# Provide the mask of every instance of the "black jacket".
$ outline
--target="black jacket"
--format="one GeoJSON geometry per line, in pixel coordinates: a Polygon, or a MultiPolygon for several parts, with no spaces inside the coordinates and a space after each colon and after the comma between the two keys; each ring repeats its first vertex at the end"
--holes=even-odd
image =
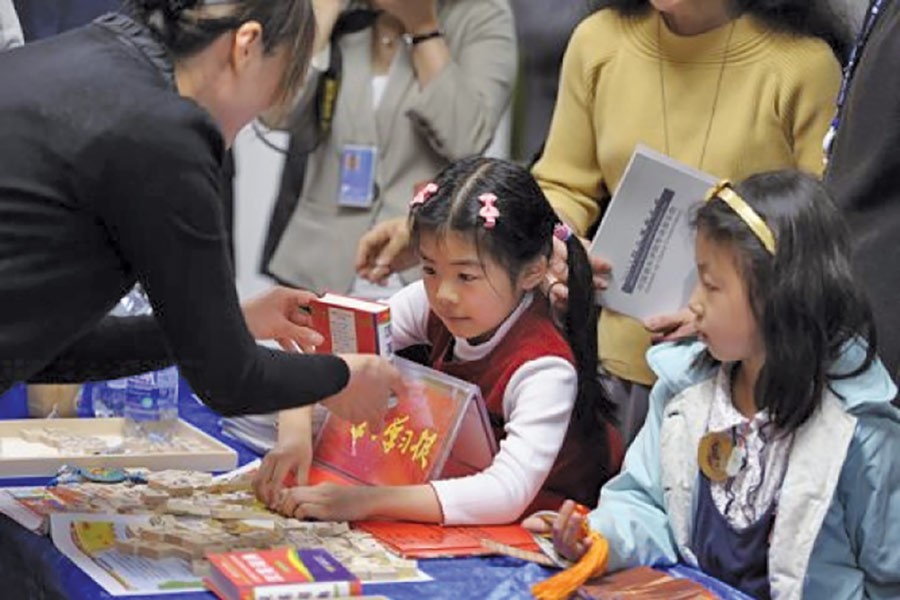
{"type": "Polygon", "coordinates": [[[292,355],[257,346],[246,327],[237,298],[220,201],[220,169],[225,150],[222,135],[206,111],[175,91],[170,59],[145,28],[123,15],[110,15],[80,29],[0,55],[0,209],[0,392],[20,380],[65,381],[112,377],[159,366],[173,356],[196,392],[215,409],[228,414],[271,411],[316,401],[341,390],[349,376],[346,364],[337,357],[292,355]],[[123,322],[104,316],[138,280],[149,293],[156,317],[123,322]]]}

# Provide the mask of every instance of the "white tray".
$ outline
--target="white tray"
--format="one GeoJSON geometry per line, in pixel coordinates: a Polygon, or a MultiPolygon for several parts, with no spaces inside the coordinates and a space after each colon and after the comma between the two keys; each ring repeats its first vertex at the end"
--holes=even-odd
{"type": "Polygon", "coordinates": [[[124,432],[124,418],[73,419],[33,419],[0,421],[0,478],[48,476],[56,474],[60,466],[66,464],[87,467],[117,467],[146,468],[152,470],[177,469],[207,471],[221,471],[233,469],[237,464],[237,454],[235,450],[183,420],[179,420],[173,432],[173,437],[194,442],[198,451],[170,450],[163,448],[158,452],[118,454],[76,455],[64,454],[60,449],[40,443],[26,441],[22,436],[25,430],[37,431],[48,428],[64,429],[67,434],[74,436],[98,437],[112,444],[121,442],[124,432]]]}

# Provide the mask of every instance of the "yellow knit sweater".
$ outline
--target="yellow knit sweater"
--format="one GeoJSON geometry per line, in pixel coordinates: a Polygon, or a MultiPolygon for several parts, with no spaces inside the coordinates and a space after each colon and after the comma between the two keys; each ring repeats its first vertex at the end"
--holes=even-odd
{"type": "MultiPolygon", "coordinates": [[[[822,169],[822,140],[830,121],[840,80],[840,66],[828,46],[821,40],[774,32],[750,15],[698,36],[682,37],[670,32],[656,11],[628,19],[607,8],[591,16],[575,30],[564,59],[558,98],[543,158],[536,165],[533,172],[556,211],[582,236],[599,217],[603,205],[616,187],[637,142],[665,153],[667,125],[671,157],[717,176],[738,180],[760,171],[793,167],[820,174],[822,169]],[[718,99],[715,92],[721,71],[722,79],[718,99]],[[663,84],[667,103],[663,109],[663,84]]],[[[643,357],[650,343],[648,333],[638,321],[604,309],[599,326],[600,358],[607,371],[624,379],[649,385],[655,380],[643,357]]]]}

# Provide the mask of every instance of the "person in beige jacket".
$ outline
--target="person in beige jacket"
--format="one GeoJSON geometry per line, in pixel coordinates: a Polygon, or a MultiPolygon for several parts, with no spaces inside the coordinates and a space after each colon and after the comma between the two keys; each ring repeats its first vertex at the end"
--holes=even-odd
{"type": "MultiPolygon", "coordinates": [[[[300,197],[267,268],[277,279],[306,289],[351,292],[357,283],[354,260],[358,239],[377,222],[405,215],[416,187],[430,180],[438,171],[455,160],[484,151],[492,139],[499,120],[509,100],[516,75],[517,53],[513,19],[508,0],[372,0],[370,7],[380,11],[371,27],[341,36],[338,42],[342,58],[342,73],[330,131],[306,158],[305,178],[300,197]],[[372,199],[369,206],[346,206],[341,203],[342,163],[363,160],[369,151],[374,152],[374,176],[371,181],[372,199]]],[[[319,46],[323,48],[340,13],[348,7],[339,0],[319,0],[316,7],[320,28],[319,46]]],[[[295,117],[307,117],[316,109],[312,94],[321,72],[314,68],[295,117]]],[[[394,280],[397,287],[413,275],[409,273],[394,280]]]]}

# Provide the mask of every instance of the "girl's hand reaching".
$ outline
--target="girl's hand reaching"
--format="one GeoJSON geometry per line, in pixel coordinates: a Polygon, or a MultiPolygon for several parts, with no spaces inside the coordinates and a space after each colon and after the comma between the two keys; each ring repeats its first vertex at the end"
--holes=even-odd
{"type": "Polygon", "coordinates": [[[252,484],[257,498],[271,509],[276,509],[283,489],[287,486],[306,485],[312,460],[312,444],[310,439],[278,445],[265,456],[253,480],[252,484]]]}
{"type": "Polygon", "coordinates": [[[559,555],[571,561],[576,562],[586,553],[591,546],[591,540],[588,536],[589,528],[587,522],[587,508],[570,500],[566,500],[554,518],[551,513],[538,512],[522,521],[523,527],[536,534],[551,537],[555,549],[559,555]]]}

